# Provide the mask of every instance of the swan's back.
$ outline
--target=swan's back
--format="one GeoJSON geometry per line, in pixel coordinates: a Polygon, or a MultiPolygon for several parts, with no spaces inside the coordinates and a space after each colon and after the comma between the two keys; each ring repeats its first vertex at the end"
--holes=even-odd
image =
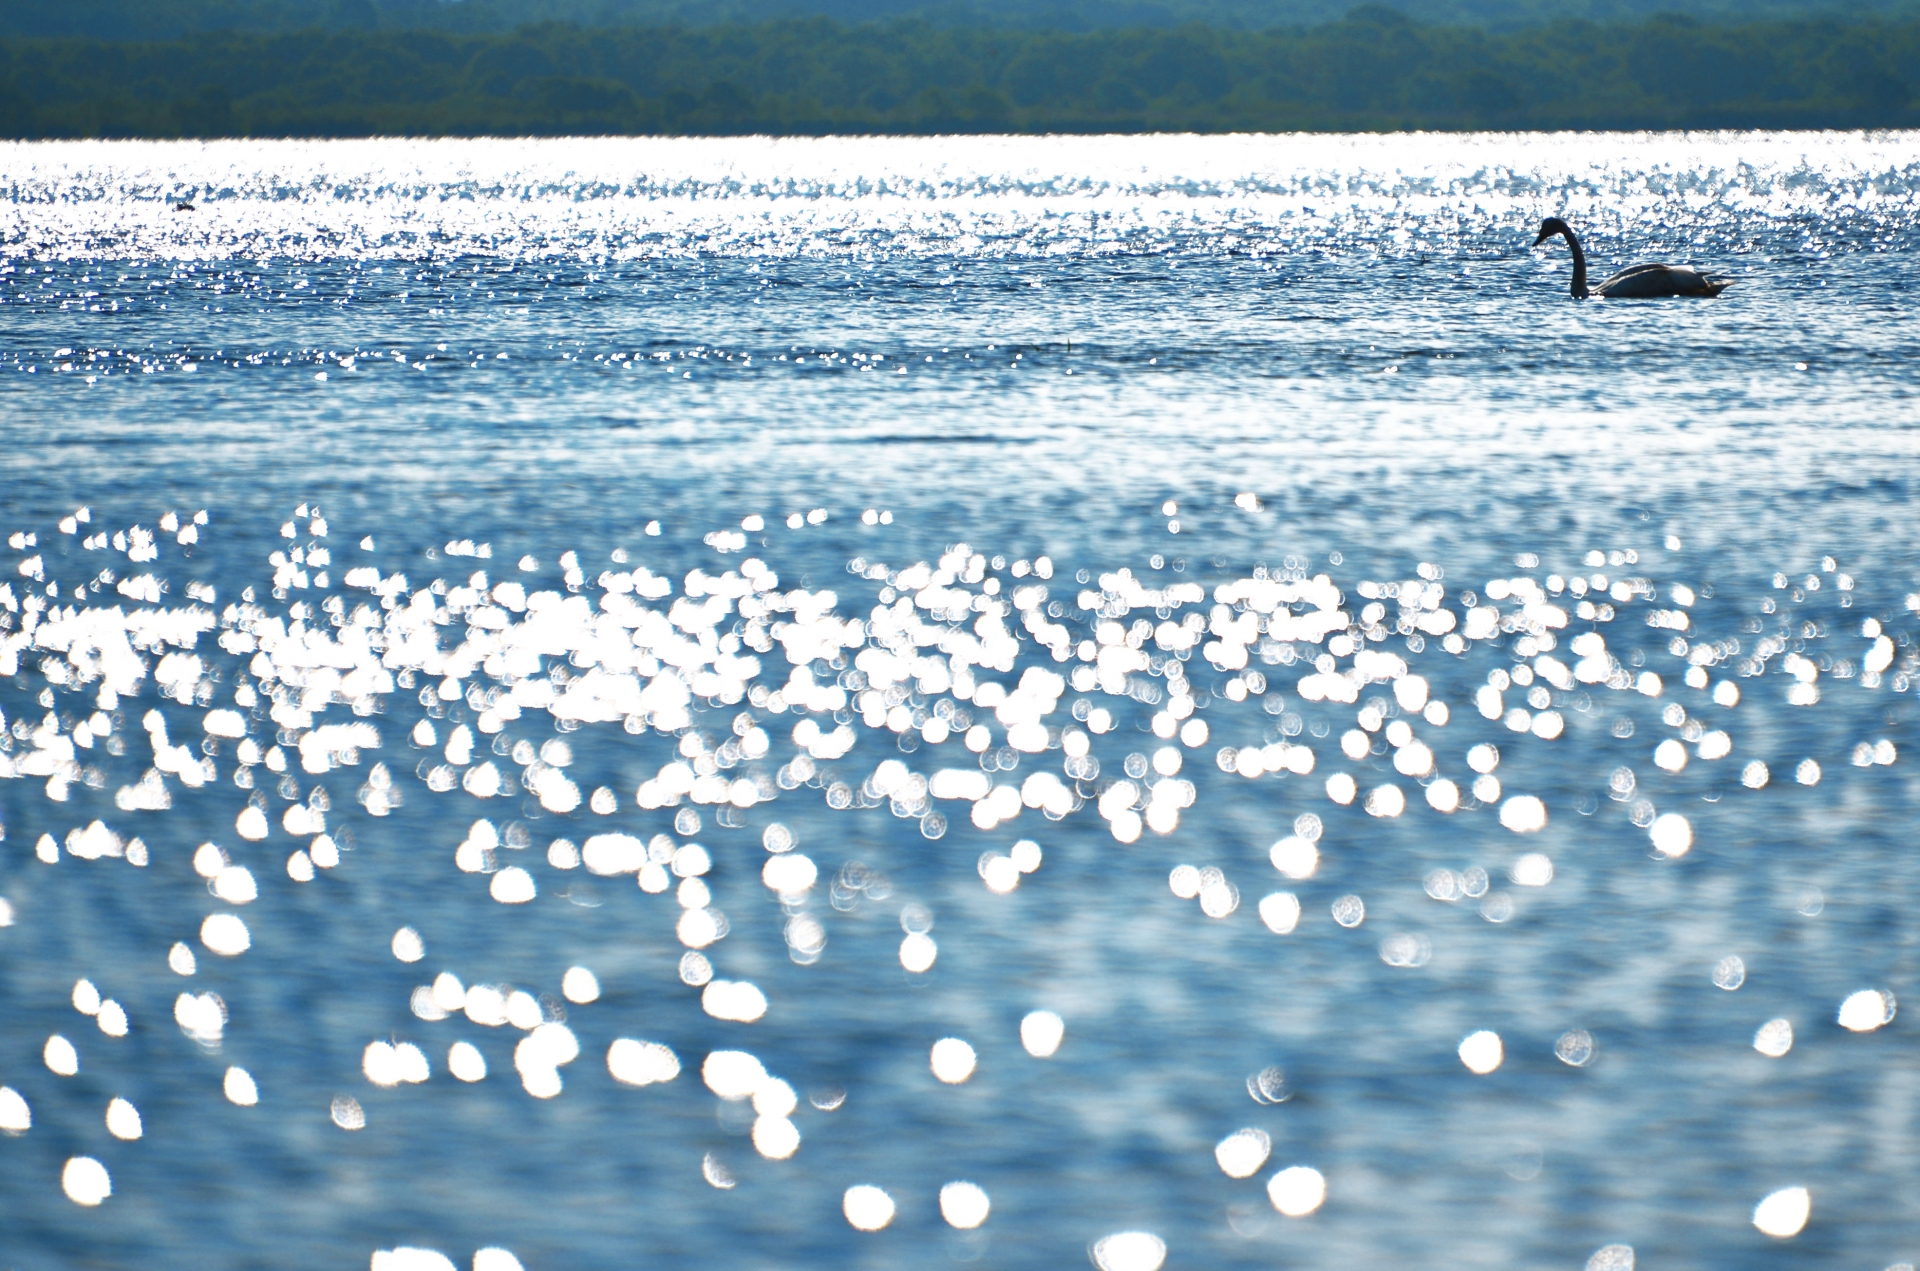
{"type": "Polygon", "coordinates": [[[1734,280],[1726,277],[1704,274],[1691,267],[1656,263],[1649,263],[1630,267],[1608,278],[1593,288],[1591,294],[1597,297],[1625,299],[1634,298],[1711,297],[1720,295],[1734,280]]]}

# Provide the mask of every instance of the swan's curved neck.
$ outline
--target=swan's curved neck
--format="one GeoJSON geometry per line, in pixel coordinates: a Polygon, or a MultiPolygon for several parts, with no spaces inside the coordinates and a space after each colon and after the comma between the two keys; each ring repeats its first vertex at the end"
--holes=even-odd
{"type": "Polygon", "coordinates": [[[1570,246],[1574,264],[1571,293],[1574,298],[1587,298],[1589,294],[1587,279],[1587,265],[1583,249],[1573,230],[1569,227],[1564,230],[1564,235],[1570,246]]]}

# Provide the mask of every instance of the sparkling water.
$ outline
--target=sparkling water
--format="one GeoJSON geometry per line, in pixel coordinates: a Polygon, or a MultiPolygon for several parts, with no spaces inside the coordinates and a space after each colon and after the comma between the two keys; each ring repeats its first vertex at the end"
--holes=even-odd
{"type": "Polygon", "coordinates": [[[1069,1267],[1887,1267],[1919,1258],[1915,962],[1912,734],[1920,557],[1913,540],[1919,134],[359,142],[5,145],[0,257],[0,579],[0,1253],[9,1267],[1069,1267]],[[1737,279],[1718,301],[1572,303],[1564,245],[1529,248],[1547,214],[1580,230],[1596,276],[1645,258],[1695,264],[1737,279]]]}

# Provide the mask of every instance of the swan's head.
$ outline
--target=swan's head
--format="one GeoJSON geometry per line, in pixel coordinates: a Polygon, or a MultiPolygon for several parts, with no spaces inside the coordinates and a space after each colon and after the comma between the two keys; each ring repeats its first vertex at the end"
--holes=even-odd
{"type": "Polygon", "coordinates": [[[1563,235],[1571,237],[1571,231],[1568,225],[1558,217],[1549,217],[1543,221],[1534,245],[1537,246],[1555,236],[1563,235]]]}

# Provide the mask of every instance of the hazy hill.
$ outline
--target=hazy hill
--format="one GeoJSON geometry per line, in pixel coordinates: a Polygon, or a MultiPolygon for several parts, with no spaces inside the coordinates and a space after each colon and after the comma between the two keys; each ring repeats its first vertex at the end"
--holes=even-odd
{"type": "MultiPolygon", "coordinates": [[[[1351,0],[450,0],[61,0],[0,0],[0,32],[12,37],[81,36],[111,40],[155,40],[216,31],[272,33],[300,30],[431,30],[466,33],[501,32],[540,22],[560,22],[587,27],[702,27],[824,16],[845,24],[920,18],[938,26],[1079,32],[1123,28],[1163,28],[1191,24],[1219,29],[1260,30],[1317,25],[1339,19],[1355,6],[1351,0]]],[[[1845,19],[1920,13],[1920,0],[1675,0],[1396,0],[1392,7],[1419,22],[1515,30],[1569,18],[1610,23],[1676,13],[1717,21],[1748,21],[1817,15],[1845,19]]]]}
{"type": "Polygon", "coordinates": [[[0,137],[272,136],[1241,131],[1461,128],[1911,127],[1920,123],[1920,22],[1795,20],[1723,25],[1672,17],[1612,25],[1568,21],[1511,32],[1419,24],[1375,8],[1320,27],[1243,32],[1193,26],[1060,32],[902,22],[845,25],[818,18],[719,27],[593,28],[553,23],[482,34],[411,30],[204,34],[161,42],[0,37],[0,137]]]}

